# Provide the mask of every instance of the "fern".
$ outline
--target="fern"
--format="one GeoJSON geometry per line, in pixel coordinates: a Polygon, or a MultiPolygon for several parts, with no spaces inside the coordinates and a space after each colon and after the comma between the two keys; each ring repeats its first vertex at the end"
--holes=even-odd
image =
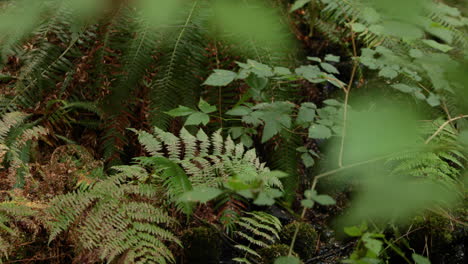
{"type": "Polygon", "coordinates": [[[225,182],[229,176],[241,175],[249,181],[259,181],[266,185],[267,188],[274,187],[282,188],[282,185],[278,178],[270,175],[270,170],[261,163],[254,150],[245,150],[242,144],[235,144],[230,137],[224,140],[220,130],[212,134],[211,139],[205,133],[203,130],[199,130],[196,136],[192,136],[183,128],[179,137],[155,127],[153,135],[144,131],[132,130],[138,134],[140,142],[149,153],[155,157],[167,157],[174,162],[180,165],[185,171],[189,177],[191,183],[195,186],[210,186],[215,187],[225,182]]]}
{"type": "Polygon", "coordinates": [[[124,263],[174,263],[175,259],[167,244],[172,243],[180,245],[180,241],[167,229],[175,224],[176,220],[172,218],[163,210],[157,206],[160,202],[159,190],[156,186],[143,183],[144,179],[149,177],[145,169],[139,166],[118,166],[113,168],[118,172],[106,180],[96,183],[91,188],[59,196],[51,201],[50,207],[47,211],[52,220],[48,224],[50,228],[50,242],[66,231],[74,233],[73,238],[79,246],[78,251],[94,251],[104,260],[110,262],[114,260],[124,263]]]}
{"type": "Polygon", "coordinates": [[[170,117],[164,113],[180,105],[194,107],[199,97],[202,80],[198,77],[205,75],[203,67],[207,60],[204,49],[207,44],[204,39],[207,19],[206,8],[201,8],[205,5],[200,1],[196,0],[185,9],[183,9],[184,17],[180,23],[176,23],[176,32],[169,31],[162,37],[165,39],[161,45],[162,55],[158,64],[158,73],[152,83],[150,95],[151,103],[151,124],[162,129],[167,129],[169,126],[170,117]]]}
{"type": "Polygon", "coordinates": [[[35,216],[37,212],[33,208],[42,206],[29,202],[28,202],[18,200],[8,201],[0,202],[0,263],[3,263],[3,259],[8,259],[11,254],[17,252],[17,245],[24,241],[25,237],[23,233],[30,232],[34,235],[35,230],[24,230],[24,226],[33,225],[28,223],[31,221],[31,217],[35,216]]]}
{"type": "Polygon", "coordinates": [[[25,176],[29,174],[29,156],[30,144],[32,140],[45,135],[48,133],[44,127],[36,126],[32,123],[26,123],[27,115],[20,112],[12,112],[4,115],[0,122],[0,170],[8,167],[8,174],[11,183],[13,183],[15,187],[23,187],[25,176]]]}
{"type": "Polygon", "coordinates": [[[283,227],[280,222],[276,217],[264,212],[247,212],[245,216],[239,218],[236,222],[239,230],[234,233],[239,240],[246,242],[235,245],[235,246],[244,257],[237,257],[232,260],[239,263],[261,263],[261,257],[257,252],[260,248],[265,248],[275,243],[279,238],[279,233],[283,227]]]}
{"type": "MultiPolygon", "coordinates": [[[[455,187],[459,186],[460,182],[461,173],[465,166],[468,157],[463,153],[463,149],[458,142],[458,133],[452,126],[446,126],[429,144],[428,148],[417,152],[407,152],[392,158],[387,162],[391,167],[394,174],[411,176],[418,178],[424,178],[436,181],[451,187],[455,187]]],[[[442,123],[441,119],[433,122],[429,122],[422,127],[423,134],[428,137],[434,133],[442,123]]]]}

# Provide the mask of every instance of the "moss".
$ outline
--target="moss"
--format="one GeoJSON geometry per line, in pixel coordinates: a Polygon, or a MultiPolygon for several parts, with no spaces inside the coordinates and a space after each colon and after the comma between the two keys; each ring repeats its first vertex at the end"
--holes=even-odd
{"type": "Polygon", "coordinates": [[[196,228],[191,228],[185,231],[182,236],[182,241],[184,249],[184,263],[196,264],[200,263],[207,264],[218,264],[220,258],[222,241],[217,231],[212,228],[206,227],[194,227],[196,228]]]}
{"type": "Polygon", "coordinates": [[[296,240],[293,250],[301,257],[299,258],[306,260],[311,258],[314,256],[316,241],[317,243],[317,233],[311,224],[303,222],[294,222],[289,224],[284,227],[281,233],[281,239],[282,243],[289,245],[294,235],[297,226],[299,226],[299,229],[296,240]]]}
{"type": "Polygon", "coordinates": [[[429,240],[431,242],[429,245],[431,251],[437,251],[450,245],[454,240],[454,226],[449,219],[435,214],[431,214],[424,217],[422,216],[415,217],[412,222],[412,230],[416,230],[410,234],[409,238],[409,242],[410,246],[417,250],[423,250],[429,240]]]}
{"type": "MultiPolygon", "coordinates": [[[[262,260],[261,264],[274,264],[275,259],[282,256],[287,256],[289,252],[289,246],[284,244],[276,244],[265,248],[263,248],[257,253],[261,256],[262,260]]],[[[293,256],[297,254],[293,252],[293,256]]]]}

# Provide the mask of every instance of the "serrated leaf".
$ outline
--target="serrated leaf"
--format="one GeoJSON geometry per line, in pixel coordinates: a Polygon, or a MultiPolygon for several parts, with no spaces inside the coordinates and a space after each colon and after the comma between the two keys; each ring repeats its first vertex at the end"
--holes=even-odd
{"type": "Polygon", "coordinates": [[[316,107],[314,104],[310,105],[310,103],[303,103],[300,108],[298,114],[298,118],[297,116],[296,122],[300,124],[311,122],[315,119],[316,113],[316,107]]]}
{"type": "Polygon", "coordinates": [[[338,74],[339,74],[339,71],[332,65],[328,63],[321,63],[320,65],[323,69],[329,73],[338,74]]]}
{"type": "Polygon", "coordinates": [[[184,106],[178,106],[180,107],[171,110],[165,113],[167,114],[174,117],[185,116],[195,113],[196,111],[188,107],[184,106]]]}
{"type": "Polygon", "coordinates": [[[238,106],[226,112],[227,115],[240,116],[244,116],[249,114],[253,111],[251,109],[245,106],[238,106]]]}
{"type": "Polygon", "coordinates": [[[435,95],[436,94],[431,93],[427,99],[426,98],[427,103],[433,107],[439,106],[441,102],[440,101],[440,100],[439,96],[435,95]]]}
{"type": "Polygon", "coordinates": [[[184,125],[186,126],[189,125],[197,125],[201,124],[205,125],[209,123],[210,118],[209,115],[206,114],[201,112],[195,112],[188,117],[184,125]]]}
{"type": "Polygon", "coordinates": [[[203,84],[205,85],[216,86],[225,86],[232,82],[236,77],[237,75],[236,73],[231,71],[225,70],[214,70],[214,71],[203,84]]]}
{"type": "Polygon", "coordinates": [[[364,25],[360,23],[352,23],[351,26],[353,31],[357,33],[360,33],[365,31],[367,27],[364,25]]]}
{"type": "Polygon", "coordinates": [[[202,99],[200,99],[198,106],[199,108],[202,112],[207,114],[216,111],[216,107],[212,105],[211,105],[207,102],[202,99]]]}
{"type": "Polygon", "coordinates": [[[308,135],[310,138],[321,139],[326,139],[331,137],[332,135],[331,131],[329,128],[322,125],[314,124],[309,128],[308,135]]]}
{"type": "Polygon", "coordinates": [[[387,77],[385,78],[393,79],[397,77],[398,76],[398,72],[394,69],[390,67],[385,67],[380,70],[378,75],[382,77],[387,77]]]}
{"type": "Polygon", "coordinates": [[[243,134],[241,137],[241,142],[244,146],[249,147],[249,148],[253,146],[253,139],[251,138],[252,137],[246,134],[243,134]]]}
{"type": "Polygon", "coordinates": [[[327,54],[324,59],[326,61],[332,62],[336,62],[336,63],[340,62],[340,56],[338,56],[331,54],[327,54]]]}
{"type": "Polygon", "coordinates": [[[379,240],[372,238],[371,238],[369,233],[367,233],[363,235],[362,240],[367,248],[371,251],[376,255],[379,255],[380,251],[381,251],[383,246],[383,242],[379,240]]]}
{"type": "Polygon", "coordinates": [[[315,163],[315,162],[311,155],[307,153],[303,153],[301,156],[302,161],[305,167],[307,168],[312,167],[315,163]]]}

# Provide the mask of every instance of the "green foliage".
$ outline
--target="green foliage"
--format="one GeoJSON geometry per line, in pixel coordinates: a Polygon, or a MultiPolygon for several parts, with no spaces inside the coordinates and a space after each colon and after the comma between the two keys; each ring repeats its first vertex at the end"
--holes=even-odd
{"type": "Polygon", "coordinates": [[[235,234],[239,241],[244,241],[244,243],[240,243],[235,246],[244,257],[237,257],[232,260],[238,263],[259,263],[262,257],[259,250],[264,249],[272,245],[279,240],[279,236],[282,226],[280,222],[276,217],[264,212],[247,212],[245,216],[239,218],[236,223],[239,229],[235,234]]]}
{"type": "Polygon", "coordinates": [[[258,252],[259,254],[262,258],[262,263],[267,264],[274,264],[274,262],[277,258],[287,256],[289,253],[289,246],[284,244],[277,244],[264,248],[260,249],[258,252]]]}
{"type": "Polygon", "coordinates": [[[71,238],[77,243],[77,251],[93,251],[102,259],[108,261],[118,260],[124,263],[132,263],[136,261],[160,263],[174,263],[175,259],[168,245],[173,244],[181,245],[179,239],[168,229],[178,222],[168,215],[163,209],[158,206],[161,202],[160,190],[155,186],[144,182],[150,176],[142,167],[134,165],[114,167],[117,173],[105,180],[96,183],[86,190],[82,190],[55,197],[50,204],[50,208],[46,210],[51,219],[48,223],[50,234],[49,242],[54,240],[65,231],[75,235],[71,238]]]}
{"type": "Polygon", "coordinates": [[[135,131],[138,135],[141,143],[153,157],[166,157],[183,168],[194,190],[184,189],[184,193],[178,201],[184,203],[197,201],[206,202],[215,198],[223,192],[233,192],[250,199],[254,199],[254,203],[261,205],[274,203],[274,199],[281,196],[282,185],[278,178],[286,176],[278,171],[270,171],[257,157],[254,149],[245,151],[243,144],[235,144],[230,137],[223,140],[220,129],[209,138],[201,128],[195,136],[191,135],[186,129],[182,129],[179,137],[154,127],[154,135],[143,131],[135,131]],[[183,145],[184,151],[180,151],[183,145]]]}
{"type": "Polygon", "coordinates": [[[26,123],[28,116],[27,114],[20,112],[12,112],[4,115],[0,121],[0,171],[8,169],[11,183],[16,187],[23,188],[25,176],[29,174],[29,166],[31,143],[33,140],[45,135],[48,133],[44,127],[40,126],[35,126],[34,123],[26,123]]]}
{"type": "Polygon", "coordinates": [[[312,245],[315,245],[317,240],[317,233],[311,224],[303,222],[299,222],[295,221],[285,226],[280,234],[281,242],[285,244],[290,245],[295,233],[297,234],[295,243],[293,249],[303,260],[307,260],[313,257],[315,253],[315,247],[312,245]]]}
{"type": "Polygon", "coordinates": [[[0,204],[0,263],[3,263],[3,260],[8,259],[11,253],[15,253],[18,249],[16,245],[20,242],[24,242],[22,232],[26,232],[21,227],[22,225],[26,225],[29,218],[35,215],[36,213],[31,206],[32,204],[28,205],[25,201],[7,201],[9,202],[2,201],[0,204]]]}

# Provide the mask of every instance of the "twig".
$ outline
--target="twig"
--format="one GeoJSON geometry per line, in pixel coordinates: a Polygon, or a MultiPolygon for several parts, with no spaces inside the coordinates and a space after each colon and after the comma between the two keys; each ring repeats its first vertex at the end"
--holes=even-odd
{"type": "MultiPolygon", "coordinates": [[[[347,125],[347,117],[348,113],[347,113],[349,98],[350,91],[353,84],[356,72],[359,64],[354,59],[354,63],[350,79],[346,89],[344,89],[345,95],[344,107],[343,114],[343,122],[342,135],[341,139],[339,156],[338,165],[339,167],[343,167],[344,146],[345,142],[346,132],[347,128],[346,123],[347,125]]],[[[351,32],[351,39],[352,41],[353,55],[355,59],[357,56],[357,52],[354,32],[351,32]]]]}
{"type": "Polygon", "coordinates": [[[448,120],[441,125],[425,142],[425,144],[427,144],[439,134],[445,127],[446,126],[452,122],[453,122],[460,119],[467,118],[468,118],[468,115],[462,115],[455,117],[448,120]]]}

